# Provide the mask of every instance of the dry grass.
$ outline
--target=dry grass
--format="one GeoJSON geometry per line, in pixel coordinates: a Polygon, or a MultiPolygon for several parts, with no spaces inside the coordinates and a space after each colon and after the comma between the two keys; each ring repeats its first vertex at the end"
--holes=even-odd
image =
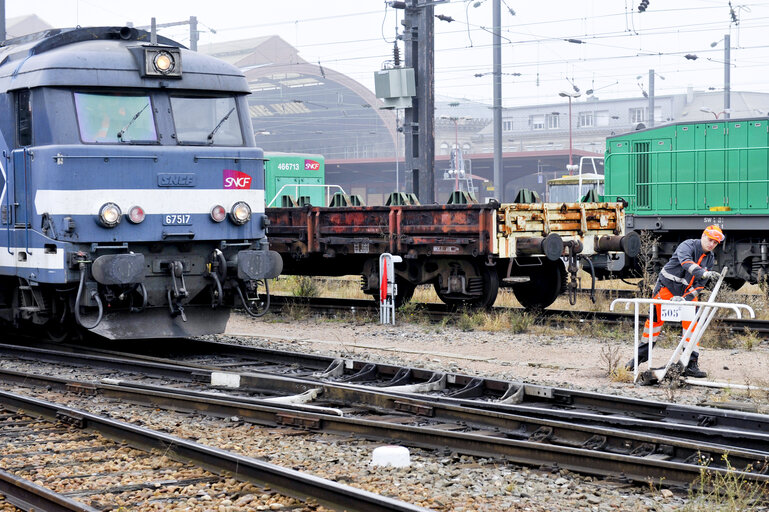
{"type": "MultiPolygon", "coordinates": [[[[517,312],[507,313],[459,311],[453,318],[444,321],[444,325],[453,324],[464,330],[482,330],[492,332],[530,332],[557,327],[571,333],[624,342],[632,337],[632,325],[611,325],[600,322],[590,322],[567,316],[550,320],[546,326],[540,327],[535,324],[536,318],[529,314],[517,312]]],[[[364,294],[360,289],[359,276],[327,277],[281,276],[270,284],[273,292],[280,294],[301,297],[325,297],[370,299],[370,295],[364,294]]],[[[769,318],[769,308],[766,293],[758,286],[745,285],[737,292],[724,287],[717,298],[722,302],[746,303],[755,310],[757,318],[769,318]]],[[[708,348],[737,348],[751,350],[761,342],[757,333],[749,331],[738,335],[730,335],[714,328],[709,328],[701,341],[701,346],[708,348]]],[[[432,285],[420,285],[415,291],[413,299],[398,310],[398,321],[420,324],[431,323],[419,304],[442,302],[437,296],[432,285]]],[[[568,297],[564,294],[554,302],[550,309],[590,311],[608,311],[614,296],[610,293],[597,295],[594,304],[587,295],[579,294],[575,305],[569,304],[568,297]]],[[[623,289],[638,290],[645,281],[640,279],[626,281],[617,280],[596,282],[597,290],[623,289]]],[[[659,344],[662,348],[673,348],[680,339],[679,324],[665,325],[659,344]]],[[[510,308],[521,307],[510,288],[504,288],[500,290],[494,306],[510,308]]],[[[288,312],[289,318],[306,318],[310,313],[304,307],[292,306],[288,312]]],[[[578,276],[582,287],[590,286],[590,275],[581,270],[578,276]]],[[[712,321],[712,327],[718,327],[720,314],[712,321]]],[[[358,314],[355,318],[356,323],[367,320],[358,314]]],[[[377,315],[371,315],[370,322],[377,322],[377,315]]],[[[621,303],[616,311],[625,312],[621,303]]],[[[655,277],[651,273],[647,279],[655,277]]]]}
{"type": "Polygon", "coordinates": [[[632,383],[634,378],[634,373],[623,366],[619,366],[609,373],[609,378],[612,382],[623,383],[632,383]]]}
{"type": "Polygon", "coordinates": [[[728,456],[724,454],[723,459],[727,468],[727,472],[723,474],[709,471],[706,465],[701,468],[699,479],[692,484],[689,493],[689,499],[680,510],[684,512],[748,512],[762,509],[769,496],[769,486],[765,483],[750,481],[740,475],[738,470],[729,463],[728,456]]]}
{"type": "Polygon", "coordinates": [[[607,374],[610,380],[614,382],[619,382],[628,383],[633,381],[633,372],[626,369],[622,361],[620,345],[607,343],[601,348],[600,355],[600,359],[606,369],[607,374]]]}

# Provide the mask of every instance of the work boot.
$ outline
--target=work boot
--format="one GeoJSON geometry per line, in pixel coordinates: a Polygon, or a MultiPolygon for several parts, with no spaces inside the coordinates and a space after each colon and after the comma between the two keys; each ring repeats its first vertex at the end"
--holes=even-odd
{"type": "MultiPolygon", "coordinates": [[[[638,354],[638,364],[648,361],[649,346],[647,342],[643,344],[639,345],[638,354]]],[[[629,371],[635,370],[634,359],[632,359],[626,363],[625,368],[629,371]]]]}
{"type": "Polygon", "coordinates": [[[696,378],[703,378],[707,377],[707,373],[701,370],[698,366],[698,353],[693,352],[690,357],[689,362],[684,372],[684,376],[696,378]]]}

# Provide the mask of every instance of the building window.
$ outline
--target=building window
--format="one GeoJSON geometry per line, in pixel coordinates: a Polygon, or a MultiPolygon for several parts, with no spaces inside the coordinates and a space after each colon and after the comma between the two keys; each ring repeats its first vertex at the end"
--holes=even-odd
{"type": "Polygon", "coordinates": [[[608,126],[609,122],[610,116],[608,111],[597,111],[594,118],[595,126],[599,127],[608,126]]]}
{"type": "Polygon", "coordinates": [[[578,127],[594,127],[594,116],[593,112],[580,112],[578,119],[578,127]]]}
{"type": "Polygon", "coordinates": [[[545,117],[547,118],[547,128],[550,129],[556,129],[560,128],[560,115],[549,114],[545,117]]]}
{"type": "Polygon", "coordinates": [[[531,130],[545,130],[545,115],[531,115],[530,119],[531,130]]]}
{"type": "Polygon", "coordinates": [[[444,155],[448,155],[449,153],[449,144],[445,142],[442,142],[440,146],[440,154],[444,155]]]}
{"type": "Polygon", "coordinates": [[[469,143],[464,143],[463,142],[462,147],[463,152],[468,153],[470,152],[471,147],[469,143]]]}
{"type": "Polygon", "coordinates": [[[629,117],[630,123],[639,123],[645,121],[645,109],[642,107],[638,108],[631,108],[629,111],[629,117]]]}
{"type": "Polygon", "coordinates": [[[654,119],[655,123],[659,123],[663,122],[663,119],[662,108],[663,107],[655,106],[654,113],[654,119]]]}
{"type": "Polygon", "coordinates": [[[507,120],[509,121],[503,121],[503,131],[512,131],[513,127],[513,121],[511,120],[507,120]]]}

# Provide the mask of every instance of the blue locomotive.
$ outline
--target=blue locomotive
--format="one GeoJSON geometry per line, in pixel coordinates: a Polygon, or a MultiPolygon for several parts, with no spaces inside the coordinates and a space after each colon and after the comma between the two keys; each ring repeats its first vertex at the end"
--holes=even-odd
{"type": "Polygon", "coordinates": [[[258,293],[282,268],[280,255],[269,250],[265,233],[268,221],[264,213],[264,155],[255,145],[245,97],[250,91],[242,72],[225,62],[189,51],[174,41],[126,26],[51,30],[3,42],[0,48],[0,213],[0,320],[17,325],[28,321],[59,337],[86,329],[109,338],[197,335],[223,331],[232,305],[240,305],[256,316],[269,305],[258,293]]]}

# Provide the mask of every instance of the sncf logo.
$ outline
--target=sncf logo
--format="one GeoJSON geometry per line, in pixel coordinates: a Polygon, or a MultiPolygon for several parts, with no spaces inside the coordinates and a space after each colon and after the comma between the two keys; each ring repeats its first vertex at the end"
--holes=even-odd
{"type": "Polygon", "coordinates": [[[304,169],[306,170],[310,170],[315,171],[320,169],[320,163],[316,161],[308,159],[306,159],[304,165],[304,169]]]}
{"type": "Polygon", "coordinates": [[[250,189],[251,185],[252,177],[242,172],[234,170],[223,170],[223,189],[250,189]]]}

